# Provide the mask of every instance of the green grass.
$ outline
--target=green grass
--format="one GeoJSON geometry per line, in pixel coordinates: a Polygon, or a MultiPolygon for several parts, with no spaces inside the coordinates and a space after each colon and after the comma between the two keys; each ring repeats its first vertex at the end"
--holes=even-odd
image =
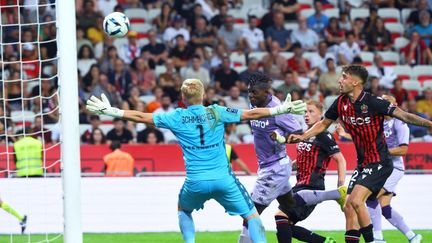
{"type": "MultiPolygon", "coordinates": [[[[115,234],[84,234],[84,242],[87,243],[164,243],[175,243],[182,242],[181,234],[174,232],[165,232],[163,233],[135,233],[125,234],[121,233],[115,234]]],[[[231,232],[198,232],[196,236],[196,243],[236,243],[238,238],[239,232],[235,231],[231,232]]],[[[11,236],[7,235],[0,235],[0,242],[12,242],[16,243],[33,242],[48,242],[44,239],[48,239],[58,236],[56,235],[48,235],[48,238],[44,235],[33,235],[29,236],[13,235],[11,240],[11,236]]],[[[385,231],[384,236],[388,243],[406,243],[407,241],[401,233],[397,231],[385,231]]],[[[333,237],[338,242],[344,242],[343,236],[344,232],[340,231],[321,231],[320,234],[333,237]]],[[[414,231],[423,235],[423,242],[427,243],[432,242],[432,230],[418,230],[414,231]]],[[[269,243],[277,242],[275,232],[267,232],[267,239],[269,243]]],[[[50,242],[57,243],[63,242],[62,236],[58,239],[50,242]]],[[[292,242],[300,242],[295,240],[292,242]]]]}

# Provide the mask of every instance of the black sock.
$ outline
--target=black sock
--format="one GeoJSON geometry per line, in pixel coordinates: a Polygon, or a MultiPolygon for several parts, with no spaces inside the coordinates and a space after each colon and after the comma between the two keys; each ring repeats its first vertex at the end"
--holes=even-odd
{"type": "Polygon", "coordinates": [[[292,239],[292,232],[290,223],[287,217],[281,216],[275,216],[276,225],[277,231],[277,238],[279,243],[291,243],[292,239]]]}
{"type": "Polygon", "coordinates": [[[373,230],[373,225],[371,224],[365,227],[359,229],[361,230],[359,230],[361,234],[362,234],[365,241],[366,242],[372,242],[374,241],[373,230]]]}
{"type": "Polygon", "coordinates": [[[321,243],[323,243],[326,239],[326,238],[315,233],[307,229],[300,226],[295,225],[291,226],[292,232],[292,237],[304,242],[321,243]]]}
{"type": "Polygon", "coordinates": [[[361,234],[360,233],[358,230],[348,230],[347,232],[346,230],[345,237],[345,242],[348,243],[359,243],[361,234]]]}

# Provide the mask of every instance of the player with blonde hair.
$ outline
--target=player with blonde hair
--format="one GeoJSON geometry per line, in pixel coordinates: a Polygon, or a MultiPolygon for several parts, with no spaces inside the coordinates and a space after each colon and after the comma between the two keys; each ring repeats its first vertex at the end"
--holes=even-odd
{"type": "Polygon", "coordinates": [[[195,228],[192,216],[192,212],[203,208],[205,201],[214,199],[223,206],[230,215],[240,215],[248,224],[250,236],[253,242],[266,242],[263,225],[248,193],[234,175],[227,159],[224,140],[224,124],[239,122],[245,120],[256,119],[288,113],[302,114],[306,109],[305,103],[301,101],[292,102],[289,96],[282,105],[271,108],[258,108],[247,110],[223,107],[215,104],[207,107],[203,106],[204,92],[203,83],[197,79],[187,79],[182,83],[181,94],[187,109],[178,108],[170,113],[156,114],[130,110],[122,110],[112,107],[103,93],[100,99],[93,96],[87,101],[87,108],[91,113],[102,114],[142,123],[153,124],[157,127],[171,130],[177,137],[184,155],[186,174],[185,182],[179,194],[178,211],[179,222],[184,241],[188,243],[195,242],[195,228]]]}

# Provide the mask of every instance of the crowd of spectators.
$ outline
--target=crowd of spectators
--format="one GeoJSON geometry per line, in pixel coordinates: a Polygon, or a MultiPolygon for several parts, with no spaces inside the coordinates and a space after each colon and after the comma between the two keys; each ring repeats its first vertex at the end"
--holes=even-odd
{"type": "MultiPolygon", "coordinates": [[[[117,141],[124,143],[176,143],[176,137],[169,131],[140,124],[90,115],[85,109],[85,101],[92,95],[99,96],[104,92],[112,104],[118,107],[156,113],[168,112],[181,105],[180,88],[183,78],[199,78],[206,86],[205,105],[217,104],[248,109],[247,88],[247,76],[254,72],[264,72],[274,80],[272,84],[274,95],[282,100],[290,92],[294,99],[312,99],[323,103],[327,108],[338,95],[339,66],[355,63],[368,65],[371,77],[365,88],[376,95],[392,93],[402,108],[428,118],[432,118],[432,87],[414,92],[404,88],[402,77],[395,72],[395,68],[384,61],[380,52],[393,51],[400,55],[400,64],[412,66],[432,64],[432,33],[431,8],[426,0],[353,0],[341,1],[315,0],[311,6],[306,7],[295,0],[257,1],[235,0],[76,0],[77,50],[79,85],[80,124],[88,128],[82,135],[82,143],[101,144],[117,141]],[[104,16],[113,11],[126,12],[131,9],[160,10],[151,20],[143,16],[143,21],[152,27],[144,32],[133,28],[123,40],[110,38],[103,33],[102,23],[104,16]],[[386,20],[378,15],[379,7],[400,9],[414,8],[406,20],[404,36],[410,41],[400,49],[395,48],[395,39],[385,25],[386,20]],[[351,19],[350,10],[360,7],[370,9],[368,17],[351,19]],[[243,21],[230,10],[249,9],[247,16],[243,21]],[[339,17],[326,16],[324,9],[339,8],[339,17]],[[366,51],[374,53],[373,62],[366,63],[361,54],[366,51]],[[314,9],[314,13],[307,17],[300,13],[306,8],[314,9]]],[[[52,60],[56,54],[55,37],[55,10],[49,3],[46,7],[32,8],[2,8],[2,23],[11,25],[3,28],[2,76],[5,114],[24,108],[39,114],[43,110],[43,124],[57,123],[56,62],[52,60]],[[13,24],[22,23],[34,23],[37,17],[43,22],[40,26],[34,25],[18,28],[13,24]],[[42,80],[41,85],[36,82],[20,82],[31,79],[42,80]],[[48,99],[25,99],[39,95],[48,99]]],[[[239,124],[230,136],[230,143],[250,142],[248,124],[239,124]]],[[[430,140],[431,130],[411,126],[411,137],[418,140],[430,140]]],[[[5,120],[0,118],[0,130],[11,132],[4,124],[5,120]]],[[[1,0],[3,5],[17,0],[1,0]]],[[[41,0],[44,4],[50,0],[41,0]]]]}

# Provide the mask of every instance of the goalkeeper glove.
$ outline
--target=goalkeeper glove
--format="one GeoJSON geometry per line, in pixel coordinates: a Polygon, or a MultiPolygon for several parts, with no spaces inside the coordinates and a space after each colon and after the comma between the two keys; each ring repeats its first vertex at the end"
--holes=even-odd
{"type": "Polygon", "coordinates": [[[285,143],[286,142],[286,138],[284,136],[280,135],[278,131],[276,130],[275,130],[271,133],[270,137],[274,140],[281,144],[285,143]]]}
{"type": "Polygon", "coordinates": [[[123,117],[125,111],[114,107],[111,107],[111,105],[107,97],[102,92],[101,99],[98,98],[94,96],[91,96],[89,100],[87,100],[86,106],[87,110],[88,110],[92,113],[100,115],[106,115],[119,118],[123,117]]]}
{"type": "Polygon", "coordinates": [[[291,102],[291,96],[292,95],[288,94],[285,101],[284,100],[283,104],[275,107],[269,108],[270,112],[272,116],[284,114],[289,113],[300,115],[304,114],[306,110],[306,104],[302,100],[298,100],[291,102]]]}

